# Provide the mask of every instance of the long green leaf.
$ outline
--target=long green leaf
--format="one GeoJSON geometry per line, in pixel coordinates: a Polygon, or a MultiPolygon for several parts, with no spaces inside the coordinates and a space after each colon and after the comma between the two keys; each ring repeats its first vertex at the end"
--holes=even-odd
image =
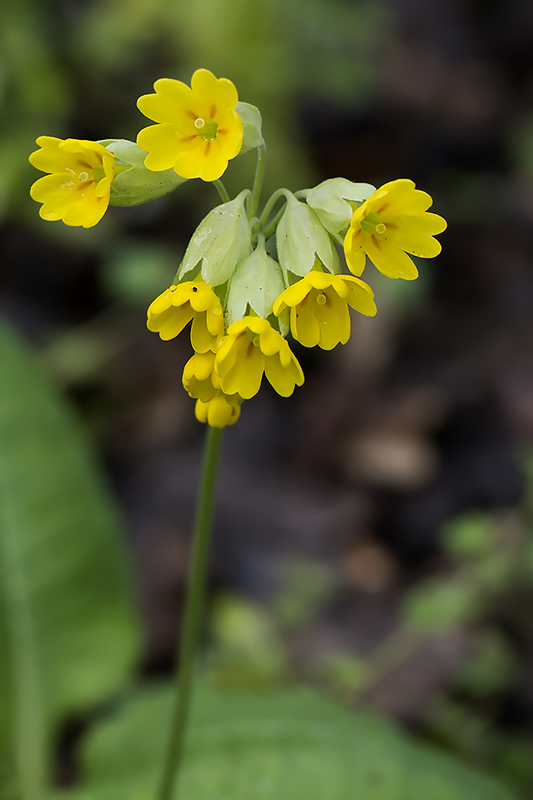
{"type": "Polygon", "coordinates": [[[66,715],[76,713],[105,698],[124,684],[136,655],[138,634],[134,618],[129,576],[120,539],[120,522],[71,411],[56,397],[30,354],[11,331],[0,325],[0,772],[12,771],[18,776],[21,800],[40,800],[49,775],[51,738],[58,724],[66,715]]]}
{"type": "MultiPolygon", "coordinates": [[[[197,695],[179,797],[188,800],[350,800],[511,800],[511,795],[491,780],[405,737],[379,718],[370,714],[352,714],[306,690],[298,689],[263,693],[219,692],[204,687],[197,695]]],[[[172,689],[151,690],[128,703],[115,718],[103,723],[89,734],[83,756],[85,779],[79,794],[55,796],[54,800],[137,800],[154,797],[172,702],[172,689]]]]}

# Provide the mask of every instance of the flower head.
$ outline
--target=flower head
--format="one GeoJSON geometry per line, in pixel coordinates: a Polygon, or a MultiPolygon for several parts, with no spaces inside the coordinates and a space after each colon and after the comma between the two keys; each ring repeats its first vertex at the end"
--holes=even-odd
{"type": "Polygon", "coordinates": [[[111,183],[115,174],[114,155],[102,145],[91,141],[72,139],[63,140],[54,137],[42,136],[36,139],[40,149],[30,155],[29,160],[34,167],[49,174],[33,183],[30,194],[33,199],[43,204],[40,210],[40,216],[46,220],[62,220],[66,225],[75,226],[92,227],[98,223],[106,211],[109,204],[111,183]]]}
{"type": "Polygon", "coordinates": [[[426,211],[433,204],[430,195],[415,188],[414,182],[406,179],[399,179],[383,185],[355,210],[344,243],[346,259],[350,271],[358,276],[363,273],[367,255],[381,273],[391,278],[415,279],[418,275],[418,270],[408,254],[426,258],[436,257],[441,252],[441,244],[432,236],[446,230],[446,221],[440,216],[426,211]]]}
{"type": "Polygon", "coordinates": [[[351,324],[348,306],[367,316],[374,316],[376,312],[372,289],[362,281],[354,277],[336,275],[314,270],[302,279],[285,290],[274,303],[273,312],[279,316],[288,306],[290,310],[290,323],[292,336],[306,347],[320,346],[323,350],[332,350],[339,342],[345,344],[350,337],[351,324]]]}
{"type": "Polygon", "coordinates": [[[155,94],[141,96],[138,101],[138,107],[143,114],[157,123],[140,131],[137,138],[138,146],[149,153],[144,162],[147,168],[155,172],[173,168],[178,175],[188,179],[201,178],[205,181],[215,181],[225,172],[229,160],[237,156],[241,148],[243,133],[243,123],[235,109],[238,101],[237,90],[232,82],[224,78],[218,79],[207,69],[199,69],[193,74],[190,87],[180,81],[163,77],[154,84],[155,94]]]}
{"type": "Polygon", "coordinates": [[[213,398],[204,403],[201,399],[196,400],[195,413],[198,420],[203,423],[207,423],[212,427],[221,428],[235,424],[240,416],[241,408],[238,402],[231,402],[226,395],[219,391],[213,398]]]}
{"type": "Polygon", "coordinates": [[[147,326],[150,331],[159,332],[160,338],[166,340],[176,337],[192,319],[191,338],[192,346],[197,353],[204,353],[215,348],[224,331],[224,321],[222,309],[219,299],[211,287],[201,280],[194,280],[171,286],[154,300],[148,310],[147,326]]]}
{"type": "Polygon", "coordinates": [[[303,371],[285,339],[274,329],[266,319],[252,316],[248,316],[233,323],[229,328],[226,336],[219,343],[215,360],[215,370],[220,379],[222,391],[229,395],[237,393],[244,399],[252,398],[259,390],[264,372],[276,392],[285,397],[291,396],[296,385],[302,385],[304,381],[303,371]]]}

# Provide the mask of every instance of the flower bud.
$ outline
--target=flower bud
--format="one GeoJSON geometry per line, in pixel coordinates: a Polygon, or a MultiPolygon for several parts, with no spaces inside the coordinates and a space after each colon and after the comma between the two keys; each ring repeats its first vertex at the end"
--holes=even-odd
{"type": "Polygon", "coordinates": [[[237,102],[236,111],[242,120],[243,124],[243,139],[240,154],[245,153],[260,146],[264,143],[262,132],[262,121],[261,114],[258,108],[250,104],[242,102],[237,102]]]}
{"type": "Polygon", "coordinates": [[[232,275],[238,262],[251,251],[251,231],[245,208],[245,201],[248,191],[244,190],[233,200],[218,206],[208,213],[197,228],[190,241],[178,272],[178,280],[183,280],[185,275],[201,264],[201,276],[208,285],[215,286],[225,283],[232,275]]]}
{"type": "Polygon", "coordinates": [[[344,230],[349,226],[353,212],[353,208],[348,201],[360,203],[372,195],[376,188],[371,185],[364,183],[354,183],[344,178],[333,178],[325,181],[307,192],[306,199],[307,203],[316,213],[325,229],[334,235],[344,230]]]}
{"type": "Polygon", "coordinates": [[[339,259],[328,234],[324,228],[315,212],[307,205],[296,199],[293,195],[289,195],[286,208],[277,228],[277,248],[279,261],[283,270],[288,270],[294,274],[303,277],[314,267],[316,256],[328,271],[335,273],[339,272],[340,266],[339,259]]]}
{"type": "Polygon", "coordinates": [[[110,205],[127,207],[134,206],[162,197],[171,192],[183,183],[185,179],[177,175],[173,169],[160,172],[154,172],[147,169],[144,164],[147,153],[131,141],[119,139],[110,139],[99,142],[115,155],[115,176],[111,185],[110,205]]]}
{"type": "Polygon", "coordinates": [[[267,318],[272,312],[273,303],[285,288],[279,266],[265,251],[264,237],[261,237],[256,250],[239,262],[229,284],[229,291],[227,305],[227,325],[241,319],[250,313],[248,307],[260,317],[267,318]]]}

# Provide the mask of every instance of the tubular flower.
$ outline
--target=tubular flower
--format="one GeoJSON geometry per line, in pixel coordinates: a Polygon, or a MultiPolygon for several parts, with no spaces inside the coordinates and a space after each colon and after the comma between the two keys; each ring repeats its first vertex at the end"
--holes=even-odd
{"type": "Polygon", "coordinates": [[[290,310],[290,323],[292,336],[306,347],[320,346],[323,350],[332,350],[339,342],[345,344],[350,337],[351,323],[348,306],[367,316],[374,316],[377,310],[373,298],[373,292],[367,284],[356,278],[349,276],[342,276],[313,270],[302,279],[285,290],[276,300],[273,307],[273,313],[278,317],[288,306],[290,310]]]}
{"type": "Polygon", "coordinates": [[[198,422],[207,423],[212,427],[221,428],[235,424],[240,416],[241,409],[238,402],[231,402],[226,395],[221,392],[217,392],[215,396],[207,402],[203,402],[200,398],[196,401],[195,412],[198,422]]]}
{"type": "Polygon", "coordinates": [[[304,381],[303,371],[285,339],[273,328],[267,320],[259,317],[248,316],[233,323],[219,344],[215,360],[215,370],[220,379],[222,391],[229,396],[237,392],[243,399],[251,399],[259,390],[264,372],[276,392],[285,398],[292,394],[296,385],[302,385],[304,381]]]}
{"type": "Polygon", "coordinates": [[[53,221],[60,220],[70,226],[92,227],[99,222],[109,205],[111,183],[115,174],[114,155],[102,145],[91,141],[72,139],[63,140],[54,137],[42,136],[35,141],[41,149],[32,153],[29,158],[30,163],[38,169],[49,174],[34,182],[30,192],[32,199],[43,204],[39,213],[42,218],[53,221]]]}
{"type": "Polygon", "coordinates": [[[363,272],[367,256],[386,277],[413,280],[418,276],[418,270],[408,254],[426,258],[436,257],[441,252],[441,244],[432,236],[445,230],[447,223],[441,216],[426,211],[433,204],[430,195],[415,188],[414,182],[407,179],[399,179],[383,185],[355,210],[344,243],[346,259],[350,271],[358,276],[363,272]]]}
{"type": "Polygon", "coordinates": [[[144,165],[153,172],[173,168],[177,174],[186,179],[201,178],[205,181],[215,181],[225,172],[229,160],[237,156],[241,148],[243,133],[243,122],[235,110],[238,100],[237,90],[232,82],[224,78],[218,79],[208,70],[200,69],[193,74],[190,88],[182,82],[173,79],[163,78],[154,83],[155,94],[140,96],[137,105],[143,114],[157,123],[140,131],[137,138],[138,146],[148,152],[144,165]]]}
{"type": "Polygon", "coordinates": [[[222,308],[219,299],[211,287],[199,279],[171,286],[154,300],[148,310],[147,326],[150,331],[159,332],[161,340],[169,340],[177,336],[192,319],[191,338],[192,346],[197,353],[204,353],[215,348],[223,333],[224,323],[222,308]]]}
{"type": "MultiPolygon", "coordinates": [[[[184,368],[183,375],[183,385],[189,396],[200,400],[204,403],[208,402],[215,396],[221,385],[219,376],[214,371],[215,353],[210,350],[205,353],[196,353],[189,359],[184,368]]],[[[238,394],[226,395],[226,399],[230,404],[237,403],[242,399],[238,394]]]]}

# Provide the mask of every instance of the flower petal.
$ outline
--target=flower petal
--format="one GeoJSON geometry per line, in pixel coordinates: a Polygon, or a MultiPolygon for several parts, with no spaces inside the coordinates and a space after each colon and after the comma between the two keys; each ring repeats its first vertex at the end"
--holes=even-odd
{"type": "Polygon", "coordinates": [[[417,278],[419,273],[411,258],[402,250],[394,246],[391,242],[383,241],[377,245],[374,236],[365,236],[365,249],[368,256],[378,270],[388,277],[393,278],[401,278],[405,280],[413,280],[417,278]]]}
{"type": "Polygon", "coordinates": [[[217,110],[226,108],[235,109],[238,101],[238,93],[233,83],[229,80],[224,78],[218,79],[208,70],[203,69],[197,69],[193,75],[191,81],[191,88],[193,93],[197,95],[210,104],[215,105],[215,111],[210,114],[211,117],[215,117],[217,110]]]}

